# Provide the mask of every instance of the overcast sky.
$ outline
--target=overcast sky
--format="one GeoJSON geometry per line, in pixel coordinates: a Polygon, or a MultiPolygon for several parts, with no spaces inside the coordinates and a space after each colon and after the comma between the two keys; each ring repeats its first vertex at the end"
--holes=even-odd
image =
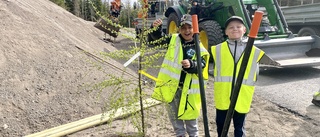
{"type": "Polygon", "coordinates": [[[134,4],[132,3],[138,1],[136,0],[121,0],[124,2],[122,3],[127,3],[127,1],[130,1],[131,4],[134,4]]]}
{"type": "MultiPolygon", "coordinates": [[[[124,6],[126,2],[127,3],[129,1],[130,1],[131,5],[133,5],[133,2],[137,2],[137,0],[122,0],[121,1],[124,6]]],[[[110,2],[114,0],[105,0],[110,2]]]]}

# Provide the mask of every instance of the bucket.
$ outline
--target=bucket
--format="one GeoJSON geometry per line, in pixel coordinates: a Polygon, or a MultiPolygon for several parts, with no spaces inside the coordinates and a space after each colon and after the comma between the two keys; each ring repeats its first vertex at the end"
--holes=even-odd
{"type": "MultiPolygon", "coordinates": [[[[102,18],[100,18],[96,23],[94,26],[95,27],[109,35],[115,38],[118,36],[118,33],[120,29],[120,26],[116,26],[112,24],[109,23],[102,18]]],[[[114,22],[116,21],[112,21],[114,22]]],[[[117,23],[113,23],[115,24],[117,23]]]]}

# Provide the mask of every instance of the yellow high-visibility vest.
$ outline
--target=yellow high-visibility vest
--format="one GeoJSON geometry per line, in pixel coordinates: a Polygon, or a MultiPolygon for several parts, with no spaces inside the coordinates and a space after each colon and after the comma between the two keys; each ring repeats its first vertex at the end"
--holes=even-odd
{"type": "MultiPolygon", "coordinates": [[[[172,101],[179,86],[180,77],[182,69],[181,61],[183,60],[183,51],[180,38],[177,34],[173,34],[169,44],[168,50],[165,56],[160,70],[158,76],[158,82],[156,82],[156,86],[152,95],[154,99],[168,103],[172,101]]],[[[199,84],[199,80],[197,74],[186,74],[186,75],[182,89],[182,92],[178,112],[178,118],[184,120],[188,120],[195,119],[199,116],[201,107],[200,88],[199,84]]],[[[208,77],[208,72],[209,54],[200,42],[200,47],[201,55],[206,61],[206,66],[203,70],[203,76],[206,84],[208,77]]],[[[193,59],[197,58],[194,54],[193,59]]]]}
{"type": "MultiPolygon", "coordinates": [[[[238,62],[235,70],[235,63],[232,54],[229,49],[227,42],[224,42],[220,45],[210,47],[212,53],[215,65],[214,72],[214,98],[215,104],[217,109],[222,110],[228,110],[230,103],[230,99],[232,87],[232,81],[234,72],[236,70],[235,77],[235,82],[238,75],[243,57],[243,53],[238,62]]],[[[257,73],[258,63],[264,54],[263,51],[253,46],[243,80],[235,107],[235,110],[240,113],[247,113],[249,112],[254,92],[254,85],[256,81],[256,77],[257,73]]]]}

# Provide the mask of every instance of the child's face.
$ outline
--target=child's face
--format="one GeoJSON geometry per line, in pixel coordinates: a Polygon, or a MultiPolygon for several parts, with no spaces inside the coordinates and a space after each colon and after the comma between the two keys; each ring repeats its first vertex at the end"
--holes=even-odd
{"type": "Polygon", "coordinates": [[[181,26],[179,30],[180,35],[181,34],[185,41],[189,41],[193,40],[193,33],[194,35],[193,31],[193,27],[192,26],[188,24],[185,24],[181,26]]]}
{"type": "Polygon", "coordinates": [[[225,31],[225,32],[229,39],[233,40],[237,40],[241,38],[243,38],[241,37],[245,34],[246,30],[245,26],[239,21],[235,20],[236,21],[231,21],[228,25],[225,31]]]}

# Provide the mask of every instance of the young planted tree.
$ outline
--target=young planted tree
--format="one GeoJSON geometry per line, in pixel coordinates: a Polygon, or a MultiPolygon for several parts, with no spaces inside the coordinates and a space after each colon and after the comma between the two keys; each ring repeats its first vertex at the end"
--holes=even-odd
{"type": "MultiPolygon", "coordinates": [[[[162,51],[165,50],[167,45],[160,45],[161,40],[151,42],[147,40],[148,34],[156,30],[157,28],[150,29],[149,26],[145,26],[140,35],[138,40],[135,35],[135,31],[132,29],[124,27],[129,25],[130,20],[134,18],[131,16],[138,13],[133,11],[131,5],[127,3],[124,7],[121,12],[120,18],[118,23],[101,13],[93,1],[89,1],[95,12],[95,14],[104,19],[107,23],[107,25],[100,25],[113,32],[112,28],[119,27],[121,32],[115,32],[131,41],[131,45],[125,50],[119,50],[112,52],[102,52],[101,54],[107,60],[111,58],[120,61],[126,61],[131,59],[135,55],[140,55],[131,62],[130,66],[137,66],[134,73],[128,73],[127,68],[116,68],[122,73],[111,73],[106,71],[105,80],[97,83],[92,86],[92,90],[98,90],[100,94],[108,94],[109,98],[105,99],[106,104],[103,110],[105,113],[125,107],[131,109],[124,109],[123,112],[130,112],[129,116],[126,120],[137,130],[137,136],[145,136],[148,129],[146,125],[156,125],[160,128],[165,128],[168,123],[166,113],[165,106],[160,106],[147,110],[143,107],[147,105],[143,100],[150,98],[154,85],[152,80],[144,76],[145,72],[156,71],[160,68],[160,64],[157,64],[160,59],[166,54],[162,51]],[[140,103],[139,111],[135,111],[133,114],[130,106],[140,103]],[[149,44],[158,45],[151,48],[147,46],[151,45],[149,44]],[[112,91],[106,91],[105,89],[110,89],[111,86],[112,91]],[[146,84],[147,81],[152,84],[146,84]]],[[[137,11],[145,13],[148,12],[148,8],[144,8],[137,11]]],[[[123,125],[124,132],[119,132],[119,134],[124,134],[126,130],[124,129],[129,125],[123,125]]],[[[109,69],[99,66],[99,69],[104,70],[109,69]]],[[[112,121],[108,124],[112,125],[112,121]]],[[[141,3],[143,6],[145,3],[141,3]]],[[[111,114],[112,117],[115,114],[111,114]]]]}

